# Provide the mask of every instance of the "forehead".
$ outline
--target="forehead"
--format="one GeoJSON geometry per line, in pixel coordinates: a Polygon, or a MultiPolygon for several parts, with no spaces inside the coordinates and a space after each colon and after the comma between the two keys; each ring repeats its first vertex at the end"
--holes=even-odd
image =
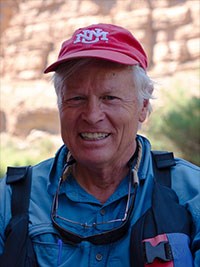
{"type": "Polygon", "coordinates": [[[68,76],[66,73],[66,83],[67,85],[74,84],[79,84],[83,82],[87,82],[109,83],[113,83],[117,82],[117,83],[122,80],[126,80],[126,83],[132,81],[132,67],[130,66],[119,64],[114,63],[109,61],[97,60],[92,60],[94,61],[85,62],[85,64],[76,64],[70,68],[66,69],[69,74],[68,76]]]}

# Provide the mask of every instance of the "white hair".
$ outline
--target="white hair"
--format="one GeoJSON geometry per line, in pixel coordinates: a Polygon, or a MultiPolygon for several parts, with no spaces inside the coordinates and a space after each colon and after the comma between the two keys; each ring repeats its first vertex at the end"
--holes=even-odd
{"type": "MultiPolygon", "coordinates": [[[[70,61],[66,63],[63,63],[57,70],[53,76],[53,81],[55,90],[57,95],[57,99],[58,107],[62,104],[62,100],[63,90],[66,89],[66,80],[76,71],[95,61],[101,62],[106,65],[104,66],[109,66],[108,64],[112,65],[113,64],[117,66],[132,69],[133,73],[133,78],[134,88],[136,88],[138,95],[138,99],[139,103],[143,103],[144,100],[148,100],[152,99],[152,95],[154,88],[154,83],[147,74],[144,69],[139,66],[140,65],[129,66],[112,62],[110,62],[103,60],[99,60],[91,58],[80,58],[82,59],[74,60],[70,61]]],[[[150,114],[152,110],[150,102],[149,102],[148,106],[148,110],[149,114],[150,114]]]]}

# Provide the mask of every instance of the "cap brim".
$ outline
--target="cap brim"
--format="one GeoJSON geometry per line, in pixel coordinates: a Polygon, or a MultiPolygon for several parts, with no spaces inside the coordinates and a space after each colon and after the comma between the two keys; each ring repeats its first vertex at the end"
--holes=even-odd
{"type": "Polygon", "coordinates": [[[56,70],[60,64],[64,63],[72,59],[89,57],[102,59],[119,63],[127,65],[134,65],[139,64],[139,62],[128,56],[128,55],[113,51],[107,50],[83,50],[85,51],[81,51],[69,54],[64,56],[55,62],[45,69],[44,73],[53,72],[51,71],[56,71],[56,70]]]}

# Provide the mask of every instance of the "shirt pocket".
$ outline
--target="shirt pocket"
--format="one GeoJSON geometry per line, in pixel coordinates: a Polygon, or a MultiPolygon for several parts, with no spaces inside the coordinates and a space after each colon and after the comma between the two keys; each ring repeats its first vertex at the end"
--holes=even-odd
{"type": "Polygon", "coordinates": [[[52,225],[42,224],[38,224],[40,225],[35,225],[29,228],[29,234],[33,243],[34,250],[36,254],[37,259],[39,266],[45,267],[64,266],[70,262],[70,259],[76,251],[76,246],[74,246],[63,243],[57,231],[53,227],[52,225]]]}

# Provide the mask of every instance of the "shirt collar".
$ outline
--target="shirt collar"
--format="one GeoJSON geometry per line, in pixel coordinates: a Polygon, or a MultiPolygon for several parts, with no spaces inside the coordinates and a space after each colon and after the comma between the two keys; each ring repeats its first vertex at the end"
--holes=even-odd
{"type": "Polygon", "coordinates": [[[60,147],[60,148],[57,152],[53,161],[52,165],[50,169],[49,178],[48,188],[48,192],[53,195],[56,193],[57,188],[59,180],[63,172],[63,170],[66,160],[66,158],[68,151],[67,147],[64,145],[60,147]]]}
{"type": "MultiPolygon", "coordinates": [[[[60,190],[60,194],[64,193],[71,200],[75,202],[84,203],[90,203],[94,204],[101,205],[101,204],[97,199],[82,188],[73,176],[70,174],[67,179],[63,182],[62,187],[60,190]]],[[[128,189],[129,175],[127,175],[121,182],[117,188],[116,190],[104,204],[104,206],[105,206],[116,201],[120,199],[128,194],[128,189]]]]}

